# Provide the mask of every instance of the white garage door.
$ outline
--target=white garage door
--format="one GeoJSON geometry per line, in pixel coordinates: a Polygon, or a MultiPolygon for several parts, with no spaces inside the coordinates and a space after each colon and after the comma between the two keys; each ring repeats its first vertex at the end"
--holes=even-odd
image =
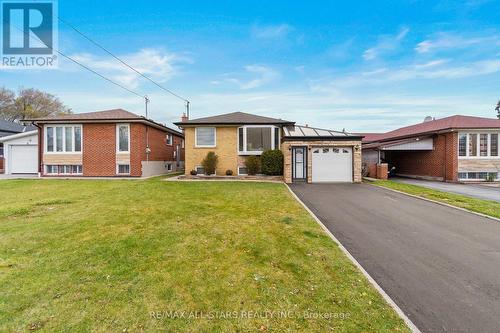
{"type": "Polygon", "coordinates": [[[10,173],[38,173],[38,145],[12,145],[10,153],[10,173]]]}
{"type": "Polygon", "coordinates": [[[312,182],[352,182],[352,147],[314,147],[312,150],[312,182]]]}

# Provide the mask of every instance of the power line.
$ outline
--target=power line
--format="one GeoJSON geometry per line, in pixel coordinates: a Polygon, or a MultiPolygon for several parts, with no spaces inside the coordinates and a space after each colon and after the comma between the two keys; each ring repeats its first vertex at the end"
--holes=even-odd
{"type": "MultiPolygon", "coordinates": [[[[81,63],[67,55],[47,45],[46,46],[51,50],[56,52],[60,55],[66,58],[76,64],[89,71],[107,81],[139,97],[144,99],[146,97],[112,80],[81,63]]],[[[21,32],[26,35],[26,32],[18,27],[14,25],[11,25],[15,28],[21,32]]],[[[29,35],[27,36],[30,38],[33,36],[29,35]]],[[[4,25],[7,22],[3,21],[4,25]]]]}
{"type": "Polygon", "coordinates": [[[161,85],[126,62],[119,57],[114,54],[106,48],[82,32],[73,25],[62,19],[58,16],[58,20],[65,24],[72,29],[77,33],[90,42],[99,48],[130,69],[142,77],[146,79],[161,89],[178,98],[182,100],[187,103],[187,108],[189,104],[189,100],[181,96],[169,89],[161,85]]]}

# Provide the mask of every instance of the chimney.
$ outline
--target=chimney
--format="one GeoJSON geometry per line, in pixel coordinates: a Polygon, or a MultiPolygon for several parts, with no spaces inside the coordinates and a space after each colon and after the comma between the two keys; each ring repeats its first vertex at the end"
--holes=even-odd
{"type": "Polygon", "coordinates": [[[186,115],[186,113],[183,113],[181,119],[182,122],[185,122],[189,120],[189,119],[186,115]]]}

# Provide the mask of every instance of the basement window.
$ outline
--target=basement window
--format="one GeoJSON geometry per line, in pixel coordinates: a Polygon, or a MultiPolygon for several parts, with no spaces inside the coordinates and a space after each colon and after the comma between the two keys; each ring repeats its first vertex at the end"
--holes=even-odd
{"type": "Polygon", "coordinates": [[[498,172],[459,172],[458,175],[458,179],[461,180],[469,180],[482,181],[491,178],[494,180],[498,180],[498,172]]]}
{"type": "Polygon", "coordinates": [[[196,173],[199,174],[204,175],[205,173],[205,171],[203,167],[201,166],[197,166],[196,169],[196,173]]]}
{"type": "Polygon", "coordinates": [[[46,174],[53,175],[82,175],[82,165],[46,165],[45,168],[46,174]]]}
{"type": "Polygon", "coordinates": [[[248,173],[247,168],[243,166],[239,166],[238,169],[238,175],[248,175],[248,173]]]}
{"type": "Polygon", "coordinates": [[[130,174],[130,165],[128,164],[118,164],[117,169],[117,173],[120,174],[130,174]]]}

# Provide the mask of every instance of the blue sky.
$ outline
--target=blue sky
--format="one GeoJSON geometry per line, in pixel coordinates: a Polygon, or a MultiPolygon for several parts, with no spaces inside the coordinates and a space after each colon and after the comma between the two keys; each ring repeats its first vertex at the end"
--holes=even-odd
{"type": "MultiPolygon", "coordinates": [[[[500,2],[483,0],[451,1],[314,2],[270,1],[263,2],[211,1],[103,1],[59,0],[58,5],[60,16],[154,79],[189,99],[193,118],[236,111],[242,111],[291,120],[311,126],[352,131],[383,131],[422,121],[426,115],[437,117],[459,114],[495,117],[494,105],[500,97],[500,2]]],[[[8,88],[35,87],[55,94],[75,112],[83,112],[121,107],[140,114],[144,112],[143,101],[60,58],[58,70],[22,70],[0,71],[0,84],[8,88]]],[[[182,102],[166,94],[118,63],[60,22],[59,27],[59,48],[63,52],[134,90],[151,97],[150,116],[158,121],[169,123],[178,120],[184,109],[182,102]]]]}

